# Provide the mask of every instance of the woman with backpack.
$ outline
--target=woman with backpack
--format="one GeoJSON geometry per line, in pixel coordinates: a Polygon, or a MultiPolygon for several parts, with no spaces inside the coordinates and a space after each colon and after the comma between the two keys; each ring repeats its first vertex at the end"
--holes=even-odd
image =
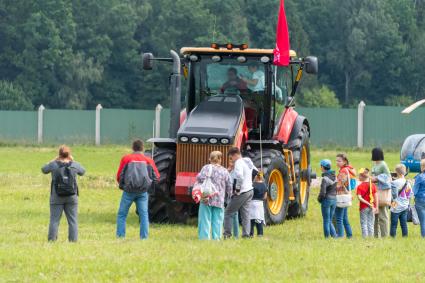
{"type": "Polygon", "coordinates": [[[52,173],[50,200],[50,221],[48,235],[48,241],[57,241],[58,228],[62,213],[64,210],[68,223],[68,240],[75,243],[78,239],[78,195],[79,195],[76,175],[84,176],[85,170],[78,162],[74,161],[71,153],[71,149],[65,145],[59,147],[59,155],[41,169],[44,174],[52,173]]]}
{"type": "Polygon", "coordinates": [[[337,180],[336,194],[337,202],[335,212],[337,236],[340,237],[344,237],[344,229],[347,238],[352,238],[352,231],[351,226],[349,222],[348,215],[348,207],[352,205],[352,199],[351,190],[355,190],[355,180],[356,174],[355,170],[349,163],[347,156],[341,153],[336,155],[336,164],[339,169],[337,180]]]}
{"type": "Polygon", "coordinates": [[[205,165],[197,176],[197,183],[194,188],[193,193],[194,199],[200,201],[198,216],[198,235],[199,239],[211,239],[210,230],[212,235],[212,240],[220,240],[222,234],[222,230],[224,218],[224,202],[226,195],[230,196],[232,193],[232,183],[230,175],[227,169],[221,166],[222,160],[222,153],[219,151],[214,151],[210,153],[209,164],[205,165]]]}

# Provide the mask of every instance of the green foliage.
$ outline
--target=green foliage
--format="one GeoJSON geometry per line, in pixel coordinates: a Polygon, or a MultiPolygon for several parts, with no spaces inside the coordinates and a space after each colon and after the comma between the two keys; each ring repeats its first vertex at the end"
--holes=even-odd
{"type": "Polygon", "coordinates": [[[406,107],[414,103],[414,99],[411,97],[406,95],[402,95],[396,96],[393,95],[386,98],[385,99],[385,105],[392,106],[401,106],[406,107]]]}
{"type": "Polygon", "coordinates": [[[310,89],[301,92],[300,97],[296,99],[300,106],[307,107],[311,107],[316,108],[314,107],[331,108],[337,108],[341,106],[338,99],[333,91],[326,86],[324,84],[323,86],[310,89]]]}
{"type": "Polygon", "coordinates": [[[0,110],[33,110],[33,106],[30,101],[26,98],[24,93],[22,89],[16,86],[9,82],[5,81],[0,81],[0,110]]]}
{"type": "MultiPolygon", "coordinates": [[[[207,46],[213,41],[220,42],[249,43],[251,47],[274,48],[279,0],[245,0],[223,1],[191,0],[17,0],[13,1],[0,1],[0,80],[9,81],[22,90],[33,105],[43,104],[50,108],[92,109],[99,103],[106,107],[121,108],[152,108],[158,103],[169,106],[168,77],[170,70],[169,64],[158,64],[154,71],[146,72],[141,69],[140,52],[151,52],[160,57],[168,56],[170,49],[178,50],[184,46],[207,46]]],[[[367,0],[351,1],[329,0],[289,0],[285,2],[292,48],[301,56],[314,55],[319,56],[320,70],[317,78],[307,78],[302,84],[305,91],[315,92],[323,84],[335,91],[337,98],[346,106],[356,104],[362,99],[370,104],[385,104],[383,97],[405,95],[418,100],[425,91],[425,32],[425,1],[397,0],[367,0]]]]}

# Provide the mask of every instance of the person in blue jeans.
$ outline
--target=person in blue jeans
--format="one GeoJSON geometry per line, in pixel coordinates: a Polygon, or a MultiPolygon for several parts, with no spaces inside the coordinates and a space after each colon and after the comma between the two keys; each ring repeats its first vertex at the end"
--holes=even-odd
{"type": "Polygon", "coordinates": [[[405,165],[399,164],[394,168],[398,178],[391,182],[392,200],[390,211],[391,211],[390,234],[391,237],[396,237],[396,234],[398,222],[400,222],[400,226],[402,231],[402,236],[407,238],[408,234],[408,227],[407,222],[408,210],[410,202],[411,197],[413,196],[413,192],[410,183],[405,179],[406,171],[407,171],[405,165]]]}
{"type": "Polygon", "coordinates": [[[413,191],[415,199],[415,206],[418,216],[420,222],[421,236],[425,238],[425,159],[422,159],[420,163],[421,169],[421,173],[416,176],[415,179],[415,183],[413,189],[413,191]]]}
{"type": "Polygon", "coordinates": [[[239,214],[237,211],[235,214],[234,212],[233,221],[233,236],[236,238],[240,237],[239,236],[239,214]]]}
{"type": "Polygon", "coordinates": [[[149,228],[148,205],[148,201],[149,197],[148,192],[126,192],[124,191],[121,199],[117,217],[117,237],[121,238],[125,237],[126,231],[126,221],[129,210],[133,202],[136,204],[137,213],[139,217],[140,227],[140,239],[148,239],[149,228]]]}
{"type": "MultiPolygon", "coordinates": [[[[344,154],[338,154],[336,158],[336,164],[339,169],[339,173],[337,177],[337,184],[336,188],[337,194],[343,191],[346,193],[346,191],[350,192],[350,178],[354,178],[356,174],[354,169],[349,163],[347,156],[344,154]]],[[[348,215],[348,207],[339,207],[337,206],[335,210],[336,226],[337,237],[344,237],[344,229],[347,238],[352,238],[352,231],[351,226],[349,222],[348,215]]]]}
{"type": "Polygon", "coordinates": [[[322,216],[323,220],[323,225],[324,237],[327,238],[330,236],[332,237],[336,237],[336,232],[332,220],[335,211],[336,205],[336,179],[335,172],[331,170],[331,160],[325,159],[320,161],[320,163],[322,174],[321,188],[318,196],[318,200],[321,205],[322,216]]]}
{"type": "Polygon", "coordinates": [[[137,213],[139,217],[140,227],[140,239],[147,239],[149,231],[148,198],[149,200],[148,190],[154,185],[160,176],[157,168],[153,160],[142,154],[144,145],[142,140],[135,140],[132,146],[134,153],[126,155],[122,158],[117,174],[117,180],[119,184],[119,188],[123,191],[117,216],[117,225],[116,236],[123,239],[126,235],[126,221],[129,210],[133,202],[136,204],[137,213]]]}

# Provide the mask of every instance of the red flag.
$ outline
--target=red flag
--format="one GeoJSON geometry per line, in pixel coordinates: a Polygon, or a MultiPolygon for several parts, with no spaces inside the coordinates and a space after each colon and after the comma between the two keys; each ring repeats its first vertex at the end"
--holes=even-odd
{"type": "Polygon", "coordinates": [[[278,20],[276,31],[276,46],[273,51],[274,55],[274,59],[273,64],[280,66],[288,66],[290,57],[290,45],[288,28],[285,11],[284,6],[284,0],[281,0],[280,4],[278,20]]]}

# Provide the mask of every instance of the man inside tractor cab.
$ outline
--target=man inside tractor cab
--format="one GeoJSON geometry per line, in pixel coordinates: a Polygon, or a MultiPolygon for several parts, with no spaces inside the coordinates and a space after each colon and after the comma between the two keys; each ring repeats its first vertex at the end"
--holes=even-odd
{"type": "Polygon", "coordinates": [[[248,88],[246,82],[244,81],[239,77],[238,77],[236,68],[232,67],[230,67],[227,72],[227,75],[228,79],[223,85],[220,90],[221,93],[225,93],[226,89],[227,90],[235,89],[240,91],[246,91],[248,88]]]}
{"type": "Polygon", "coordinates": [[[257,63],[253,62],[249,63],[248,68],[248,69],[251,74],[252,72],[252,78],[250,79],[246,77],[241,78],[248,86],[254,93],[260,93],[264,92],[265,86],[265,75],[263,71],[259,70],[257,63]]]}

